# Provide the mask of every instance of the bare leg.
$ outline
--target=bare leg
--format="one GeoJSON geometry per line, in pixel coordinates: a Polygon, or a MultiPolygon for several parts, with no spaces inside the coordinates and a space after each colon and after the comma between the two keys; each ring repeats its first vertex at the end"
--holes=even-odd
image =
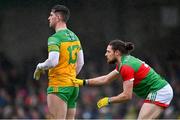
{"type": "Polygon", "coordinates": [[[141,109],[139,114],[138,119],[154,119],[158,118],[161,113],[162,113],[164,109],[161,107],[151,103],[144,103],[141,109]]]}
{"type": "Polygon", "coordinates": [[[61,99],[57,96],[53,94],[48,94],[47,97],[48,108],[51,116],[50,118],[55,119],[64,119],[66,118],[67,108],[67,104],[61,99]]]}
{"type": "Polygon", "coordinates": [[[72,119],[70,120],[75,119],[76,109],[77,108],[70,108],[67,110],[67,114],[66,119],[72,119]]]}

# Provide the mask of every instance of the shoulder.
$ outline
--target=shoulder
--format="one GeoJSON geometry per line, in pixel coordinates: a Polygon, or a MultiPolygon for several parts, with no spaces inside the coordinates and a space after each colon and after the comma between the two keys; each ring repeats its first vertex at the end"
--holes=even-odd
{"type": "Polygon", "coordinates": [[[56,32],[56,33],[49,37],[48,40],[48,45],[52,45],[53,44],[54,45],[55,44],[59,45],[62,39],[62,35],[63,37],[62,32],[56,32]]]}
{"type": "Polygon", "coordinates": [[[123,79],[123,81],[132,80],[134,80],[134,75],[135,71],[134,70],[131,66],[127,65],[122,65],[122,66],[119,72],[123,79]]]}
{"type": "Polygon", "coordinates": [[[133,56],[129,55],[125,55],[123,56],[122,56],[121,60],[122,64],[128,64],[134,61],[135,60],[137,59],[133,56]]]}
{"type": "Polygon", "coordinates": [[[129,72],[134,72],[134,71],[133,67],[127,64],[123,64],[119,65],[116,65],[116,69],[119,73],[123,74],[129,72]]]}
{"type": "Polygon", "coordinates": [[[48,38],[48,45],[52,45],[57,44],[57,46],[60,42],[60,40],[58,38],[54,37],[52,37],[52,36],[48,38]]]}
{"type": "Polygon", "coordinates": [[[131,66],[136,72],[140,66],[141,66],[142,62],[141,60],[133,56],[129,55],[128,55],[122,59],[122,64],[125,65],[131,66]]]}
{"type": "Polygon", "coordinates": [[[79,40],[78,36],[72,31],[69,29],[67,29],[71,36],[73,36],[75,40],[79,40]]]}
{"type": "Polygon", "coordinates": [[[120,73],[135,72],[134,71],[134,70],[132,66],[126,64],[122,65],[120,69],[120,73]]]}

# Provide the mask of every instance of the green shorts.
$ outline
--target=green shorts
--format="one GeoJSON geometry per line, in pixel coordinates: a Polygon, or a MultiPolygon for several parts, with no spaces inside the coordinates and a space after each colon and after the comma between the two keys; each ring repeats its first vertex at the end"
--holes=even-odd
{"type": "Polygon", "coordinates": [[[65,102],[67,103],[68,108],[76,108],[77,100],[79,92],[79,87],[75,87],[71,86],[72,87],[55,87],[57,88],[53,87],[48,87],[47,90],[47,94],[53,94],[51,93],[55,94],[65,102]]]}

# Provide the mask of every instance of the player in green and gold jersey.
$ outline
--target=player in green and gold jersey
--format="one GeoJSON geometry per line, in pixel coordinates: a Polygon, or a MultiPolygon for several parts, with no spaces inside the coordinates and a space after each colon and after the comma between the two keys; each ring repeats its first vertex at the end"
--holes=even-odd
{"type": "Polygon", "coordinates": [[[72,79],[76,78],[76,76],[80,71],[84,63],[83,51],[82,50],[79,38],[70,30],[67,28],[66,23],[68,21],[70,13],[67,7],[66,7],[62,5],[57,5],[52,8],[49,18],[48,17],[50,28],[51,26],[54,30],[55,28],[56,33],[49,37],[48,40],[48,54],[49,52],[48,58],[45,62],[41,63],[38,64],[34,73],[34,77],[37,81],[40,77],[41,73],[45,70],[49,70],[48,76],[49,82],[47,90],[48,95],[47,96],[47,100],[50,116],[50,118],[57,119],[74,119],[75,115],[76,107],[76,103],[79,91],[79,86],[73,84],[72,79]]]}

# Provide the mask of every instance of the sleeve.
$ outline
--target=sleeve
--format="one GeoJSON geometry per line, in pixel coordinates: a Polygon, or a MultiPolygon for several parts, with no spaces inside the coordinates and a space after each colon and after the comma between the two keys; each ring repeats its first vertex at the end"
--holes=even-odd
{"type": "Polygon", "coordinates": [[[119,66],[117,64],[115,69],[119,74],[119,66]]]}
{"type": "Polygon", "coordinates": [[[80,50],[82,50],[82,46],[80,41],[78,37],[77,38],[79,42],[80,50]]]}
{"type": "Polygon", "coordinates": [[[39,64],[39,68],[45,70],[49,69],[56,66],[58,64],[59,60],[59,52],[49,52],[48,59],[44,62],[39,64]]]}
{"type": "Polygon", "coordinates": [[[58,39],[55,37],[49,37],[48,40],[48,52],[50,52],[54,51],[59,52],[60,43],[58,39]]]}
{"type": "Polygon", "coordinates": [[[117,73],[118,74],[119,74],[118,65],[116,65],[115,70],[117,73]]]}
{"type": "Polygon", "coordinates": [[[80,74],[79,73],[81,70],[84,64],[84,58],[83,51],[81,49],[78,54],[77,62],[76,73],[76,74],[80,74]]]}
{"type": "Polygon", "coordinates": [[[127,81],[128,80],[133,81],[134,79],[134,70],[131,66],[125,65],[123,65],[120,70],[120,73],[123,79],[123,81],[127,81]]]}

